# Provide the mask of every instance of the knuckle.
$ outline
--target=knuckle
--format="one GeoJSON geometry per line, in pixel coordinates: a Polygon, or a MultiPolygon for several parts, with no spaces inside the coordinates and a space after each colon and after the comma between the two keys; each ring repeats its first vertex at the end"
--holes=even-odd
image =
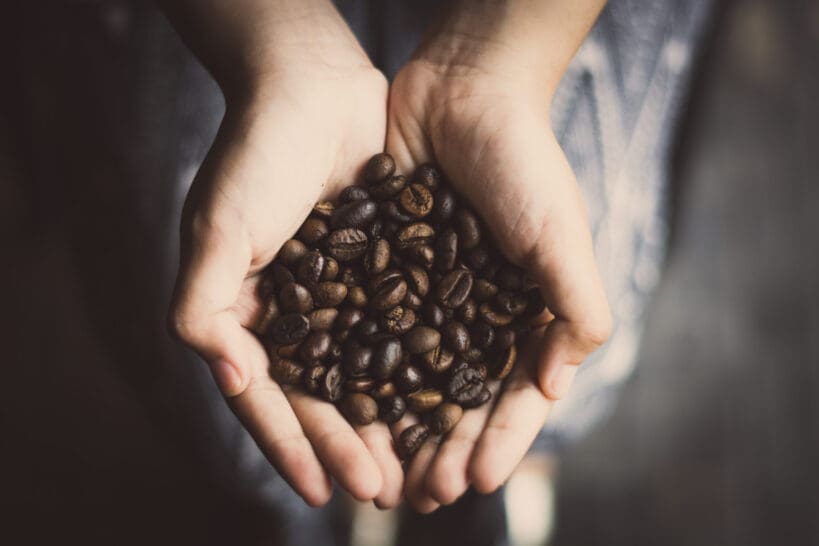
{"type": "Polygon", "coordinates": [[[600,347],[608,340],[611,335],[613,328],[613,319],[610,310],[607,308],[601,312],[596,313],[592,318],[584,323],[580,328],[579,334],[582,340],[592,347],[600,347]]]}
{"type": "Polygon", "coordinates": [[[194,344],[201,336],[203,329],[202,321],[198,319],[194,313],[184,306],[174,306],[168,314],[168,329],[172,337],[186,344],[194,344]]]}

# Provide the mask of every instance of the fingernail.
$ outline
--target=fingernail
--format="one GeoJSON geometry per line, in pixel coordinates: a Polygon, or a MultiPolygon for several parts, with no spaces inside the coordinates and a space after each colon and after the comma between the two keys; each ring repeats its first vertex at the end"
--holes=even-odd
{"type": "Polygon", "coordinates": [[[551,383],[551,389],[553,396],[557,399],[562,399],[568,392],[571,386],[576,373],[578,366],[572,365],[563,365],[557,370],[556,374],[551,383]]]}
{"type": "Polygon", "coordinates": [[[225,396],[232,396],[238,393],[241,386],[241,376],[235,366],[228,361],[220,359],[215,361],[210,364],[211,370],[218,387],[225,396]]]}

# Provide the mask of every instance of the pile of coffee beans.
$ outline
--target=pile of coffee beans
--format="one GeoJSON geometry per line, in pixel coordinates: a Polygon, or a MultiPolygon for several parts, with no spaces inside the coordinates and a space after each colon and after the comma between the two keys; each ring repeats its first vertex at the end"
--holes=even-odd
{"type": "Polygon", "coordinates": [[[506,378],[516,361],[518,343],[528,332],[530,319],[545,309],[539,289],[526,280],[523,270],[507,262],[496,249],[475,213],[458,199],[437,168],[429,164],[418,166],[411,178],[395,173],[394,158],[384,152],[371,158],[364,171],[365,186],[351,185],[342,191],[337,202],[319,201],[293,238],[287,241],[264,273],[257,289],[264,310],[256,331],[269,352],[272,377],[282,385],[296,385],[336,405],[351,424],[366,425],[378,419],[392,425],[408,411],[420,416],[419,422],[403,432],[397,445],[400,457],[409,459],[430,434],[445,435],[458,423],[465,409],[478,407],[492,399],[487,380],[506,378]]]}

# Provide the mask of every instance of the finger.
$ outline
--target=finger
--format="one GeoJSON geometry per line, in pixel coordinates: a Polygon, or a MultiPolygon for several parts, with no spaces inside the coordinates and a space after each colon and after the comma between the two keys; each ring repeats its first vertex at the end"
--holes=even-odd
{"type": "Polygon", "coordinates": [[[395,452],[391,433],[386,424],[377,422],[370,425],[357,428],[357,432],[377,463],[382,477],[382,488],[374,499],[374,504],[380,509],[389,509],[400,505],[404,483],[404,472],[400,462],[395,452]]]}
{"type": "Polygon", "coordinates": [[[382,479],[379,467],[363,441],[333,405],[302,392],[294,390],[287,390],[286,395],[307,437],[319,459],[332,477],[358,500],[372,500],[382,490],[382,479]]]}
{"type": "MultiPolygon", "coordinates": [[[[405,462],[404,495],[408,503],[413,509],[422,514],[431,513],[439,507],[439,503],[429,496],[423,488],[423,478],[438,446],[437,438],[429,438],[421,446],[410,461],[405,462]]],[[[400,420],[390,427],[396,442],[398,442],[401,434],[405,429],[418,422],[417,416],[408,413],[400,420]]]]}
{"type": "Polygon", "coordinates": [[[407,104],[407,98],[398,96],[400,86],[393,85],[390,92],[388,109],[390,113],[386,136],[386,150],[395,160],[397,173],[410,174],[415,167],[423,163],[435,160],[424,130],[417,122],[413,116],[403,115],[394,111],[397,104],[407,104]]]}

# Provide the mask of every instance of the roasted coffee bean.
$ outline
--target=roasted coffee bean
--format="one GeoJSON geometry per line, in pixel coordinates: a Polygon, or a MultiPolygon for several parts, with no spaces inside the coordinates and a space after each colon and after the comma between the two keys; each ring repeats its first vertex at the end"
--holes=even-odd
{"type": "Polygon", "coordinates": [[[321,360],[326,357],[329,351],[332,339],[329,333],[325,331],[316,331],[308,334],[301,343],[299,354],[303,362],[304,361],[321,360]]]}
{"type": "Polygon", "coordinates": [[[443,394],[438,389],[424,389],[408,394],[406,398],[407,408],[416,413],[424,413],[430,411],[442,403],[444,398],[443,394]]]}
{"type": "Polygon", "coordinates": [[[413,217],[420,218],[427,216],[432,210],[434,200],[432,194],[428,188],[420,184],[414,183],[404,188],[399,197],[400,204],[405,211],[413,217]]]}
{"type": "Polygon", "coordinates": [[[546,305],[539,287],[533,287],[525,292],[525,298],[527,302],[527,306],[523,316],[528,318],[532,318],[541,315],[546,309],[546,305]]]}
{"type": "Polygon", "coordinates": [[[371,158],[367,163],[364,170],[364,178],[367,183],[372,184],[380,181],[392,175],[395,171],[396,166],[392,156],[386,153],[379,153],[371,158]]]}
{"type": "Polygon", "coordinates": [[[351,375],[357,375],[366,372],[371,364],[373,352],[372,348],[368,346],[356,344],[346,348],[343,358],[343,363],[346,371],[351,375]]]}
{"type": "Polygon", "coordinates": [[[474,281],[473,286],[472,295],[479,304],[495,297],[498,292],[498,287],[489,281],[481,278],[474,281]]]}
{"type": "Polygon", "coordinates": [[[405,296],[407,291],[407,284],[400,272],[396,270],[389,270],[377,276],[370,284],[371,296],[370,304],[376,310],[381,311],[385,311],[394,307],[400,304],[405,296]]]}
{"type": "Polygon", "coordinates": [[[371,244],[364,256],[363,264],[365,269],[369,275],[375,275],[384,272],[390,263],[390,247],[387,239],[376,239],[371,244]]]}
{"type": "Polygon", "coordinates": [[[390,199],[398,195],[406,187],[407,181],[406,177],[400,175],[392,176],[379,183],[372,186],[370,191],[371,195],[374,199],[382,201],[390,199]]]}
{"type": "Polygon", "coordinates": [[[353,307],[344,307],[338,314],[335,324],[336,327],[341,329],[348,330],[352,328],[362,320],[364,313],[360,309],[353,307]]]}
{"type": "Polygon", "coordinates": [[[378,211],[378,207],[374,201],[367,199],[363,199],[350,202],[339,207],[335,211],[330,221],[330,225],[333,229],[348,228],[363,228],[370,224],[374,219],[378,211]]]}
{"type": "Polygon", "coordinates": [[[277,254],[277,259],[279,260],[285,265],[289,267],[295,267],[307,253],[309,250],[305,244],[296,239],[290,239],[284,243],[277,254]]]}
{"type": "Polygon", "coordinates": [[[476,347],[471,347],[466,351],[460,354],[463,359],[470,363],[479,363],[483,361],[485,357],[483,351],[476,347]]]}
{"type": "Polygon", "coordinates": [[[454,193],[448,188],[441,188],[436,194],[431,217],[434,222],[443,223],[448,222],[452,217],[456,207],[456,199],[454,193]]]}
{"type": "Polygon", "coordinates": [[[454,221],[458,235],[460,245],[463,249],[468,250],[476,247],[481,242],[481,233],[477,217],[469,210],[461,208],[454,212],[454,221]]]}
{"type": "Polygon", "coordinates": [[[310,328],[313,331],[328,331],[332,329],[339,314],[339,311],[335,308],[321,308],[310,312],[307,316],[310,328]]]}
{"type": "Polygon", "coordinates": [[[516,345],[512,344],[506,349],[494,355],[493,359],[489,362],[491,367],[489,371],[494,378],[501,380],[508,376],[515,364],[517,359],[517,350],[516,345]]]}
{"type": "Polygon", "coordinates": [[[443,326],[441,333],[443,339],[444,345],[457,353],[462,354],[468,351],[471,345],[471,339],[468,331],[466,327],[463,323],[456,321],[450,321],[443,326]]]}
{"type": "Polygon", "coordinates": [[[430,285],[429,276],[427,272],[421,267],[412,263],[408,263],[404,265],[405,277],[411,290],[420,297],[424,297],[428,294],[430,285]]]}
{"type": "Polygon", "coordinates": [[[489,373],[487,365],[481,361],[482,362],[476,362],[469,365],[478,372],[482,380],[486,381],[489,376],[489,373]]]}
{"type": "Polygon", "coordinates": [[[339,202],[346,204],[355,201],[364,200],[369,199],[369,193],[364,187],[355,185],[344,187],[339,196],[339,202]]]}
{"type": "Polygon", "coordinates": [[[330,402],[336,402],[340,400],[343,394],[343,389],[342,385],[344,380],[341,364],[336,364],[329,368],[322,379],[321,384],[321,392],[324,399],[330,402]]]}
{"type": "Polygon", "coordinates": [[[402,211],[398,204],[393,201],[384,201],[379,206],[379,213],[389,222],[384,228],[385,234],[386,232],[391,239],[393,235],[388,233],[393,231],[393,224],[397,230],[398,225],[406,224],[412,221],[413,217],[402,211]]]}
{"type": "Polygon", "coordinates": [[[309,322],[306,316],[294,313],[288,313],[281,316],[273,322],[271,333],[274,342],[284,345],[296,343],[300,342],[309,333],[309,322]]]}
{"type": "Polygon", "coordinates": [[[514,344],[516,340],[516,334],[513,328],[507,327],[500,327],[495,330],[495,340],[492,348],[499,351],[505,350],[514,344]]]}
{"type": "Polygon", "coordinates": [[[490,258],[486,248],[481,245],[479,245],[474,248],[466,252],[463,257],[464,263],[473,270],[480,270],[487,264],[490,258]]]}
{"type": "Polygon", "coordinates": [[[429,326],[436,328],[440,328],[443,324],[445,319],[443,310],[436,303],[429,301],[423,306],[423,317],[429,326]]]}
{"type": "Polygon", "coordinates": [[[368,236],[369,240],[375,240],[381,238],[382,230],[384,224],[382,218],[377,217],[365,230],[365,232],[368,236]]]}
{"type": "Polygon", "coordinates": [[[393,395],[383,399],[379,405],[379,416],[381,420],[388,424],[393,424],[399,421],[403,417],[406,410],[406,403],[402,397],[393,395]]]}
{"type": "Polygon", "coordinates": [[[343,266],[340,271],[340,276],[339,280],[349,288],[353,286],[364,284],[365,279],[361,271],[356,268],[349,266],[343,266]]]}
{"type": "Polygon", "coordinates": [[[283,265],[279,263],[274,263],[271,268],[271,272],[277,286],[282,287],[288,283],[295,282],[295,277],[292,272],[288,268],[283,265]]]}
{"type": "Polygon", "coordinates": [[[456,373],[450,380],[447,386],[447,397],[453,401],[462,405],[471,401],[479,395],[484,386],[484,381],[478,371],[472,368],[465,368],[456,373]]]}
{"type": "Polygon", "coordinates": [[[377,322],[369,318],[365,318],[358,323],[355,327],[354,330],[356,337],[360,343],[367,345],[373,344],[378,338],[380,331],[377,322]]]}
{"type": "Polygon", "coordinates": [[[360,286],[353,286],[348,289],[348,294],[347,298],[350,303],[354,306],[360,308],[364,308],[368,303],[368,298],[365,290],[360,286]]]}
{"type": "Polygon", "coordinates": [[[422,222],[418,222],[403,227],[396,235],[396,243],[399,250],[406,250],[414,247],[428,245],[432,242],[435,235],[435,230],[428,224],[422,222]]]}
{"type": "Polygon", "coordinates": [[[429,436],[429,430],[426,425],[419,423],[411,426],[404,430],[400,435],[396,447],[400,458],[405,461],[410,460],[420,448],[429,436]]]}
{"type": "Polygon", "coordinates": [[[269,371],[272,378],[281,385],[295,385],[301,381],[304,372],[304,368],[294,361],[286,358],[271,358],[269,371]]]}
{"type": "Polygon", "coordinates": [[[415,326],[417,320],[415,312],[412,309],[399,305],[385,312],[381,321],[381,325],[385,331],[397,336],[402,336],[415,326]]]}
{"type": "Polygon", "coordinates": [[[497,311],[493,307],[487,303],[484,303],[479,306],[479,314],[482,320],[493,327],[505,326],[510,324],[513,319],[513,315],[497,311]]]}
{"type": "Polygon", "coordinates": [[[473,280],[472,274],[468,270],[460,269],[456,269],[443,277],[437,288],[437,300],[446,308],[453,309],[459,307],[469,296],[472,288],[473,280]]]}
{"type": "Polygon", "coordinates": [[[431,350],[421,354],[419,358],[426,368],[435,373],[442,373],[450,368],[454,361],[454,354],[447,349],[438,346],[431,350]]]}
{"type": "Polygon", "coordinates": [[[258,320],[257,321],[254,330],[257,334],[262,335],[266,333],[274,321],[280,314],[279,308],[275,294],[270,293],[267,297],[258,320]]]}
{"type": "Polygon", "coordinates": [[[324,266],[325,260],[323,255],[316,249],[305,254],[299,263],[296,273],[296,280],[301,284],[307,287],[308,289],[313,287],[319,282],[324,266]]]}
{"type": "Polygon", "coordinates": [[[450,271],[455,267],[458,250],[458,235],[453,229],[447,229],[440,234],[436,241],[435,246],[435,268],[442,273],[446,273],[450,271]]]}
{"type": "Polygon", "coordinates": [[[465,409],[472,409],[480,406],[490,401],[492,397],[492,395],[488,388],[484,387],[475,397],[462,403],[462,407],[465,409]]]}
{"type": "Polygon", "coordinates": [[[321,281],[335,281],[339,273],[339,265],[337,261],[333,258],[328,256],[329,257],[325,257],[325,261],[323,269],[320,278],[321,281]]]}
{"type": "Polygon", "coordinates": [[[430,269],[434,262],[434,249],[428,245],[422,245],[418,246],[413,246],[406,250],[407,256],[425,268],[430,269]]]}
{"type": "Polygon", "coordinates": [[[375,380],[370,377],[365,376],[363,377],[355,377],[347,379],[344,383],[344,388],[346,392],[354,392],[367,393],[372,390],[375,384],[375,380]]]}
{"type": "Polygon", "coordinates": [[[298,350],[300,346],[300,343],[290,343],[292,344],[276,345],[275,348],[275,355],[279,356],[279,357],[291,359],[295,358],[298,353],[298,350]]]}
{"type": "Polygon", "coordinates": [[[500,291],[494,299],[494,306],[503,313],[510,314],[514,316],[520,315],[526,311],[528,304],[528,300],[525,294],[517,292],[500,291]]]}
{"type": "Polygon", "coordinates": [[[474,323],[478,313],[478,307],[474,299],[470,297],[458,308],[458,316],[460,317],[461,321],[468,325],[470,325],[474,323]]]}
{"type": "Polygon", "coordinates": [[[440,435],[444,435],[451,431],[457,424],[463,416],[463,409],[457,404],[447,402],[441,404],[435,408],[429,420],[429,429],[432,434],[440,435]]]}
{"type": "Polygon", "coordinates": [[[378,400],[382,400],[395,395],[396,389],[394,384],[390,381],[384,381],[377,383],[369,393],[374,399],[378,400]]]}
{"type": "Polygon", "coordinates": [[[441,176],[438,170],[432,165],[428,163],[424,163],[417,167],[413,176],[413,181],[416,183],[421,184],[433,192],[437,190],[440,184],[441,176]]]}
{"type": "Polygon", "coordinates": [[[506,265],[499,269],[495,277],[495,282],[501,290],[510,291],[519,291],[522,289],[524,280],[524,273],[521,269],[511,265],[506,265]]]}
{"type": "Polygon", "coordinates": [[[416,326],[405,335],[402,340],[403,348],[410,354],[419,354],[427,352],[440,345],[441,339],[441,335],[439,331],[427,326],[416,326]]]}
{"type": "Polygon", "coordinates": [[[419,309],[423,305],[423,301],[421,297],[411,290],[408,290],[406,295],[402,302],[403,306],[407,308],[415,310],[419,309]]]}
{"type": "Polygon", "coordinates": [[[370,424],[377,418],[378,412],[378,408],[374,399],[366,394],[356,392],[345,395],[342,401],[340,407],[343,414],[353,425],[364,426],[370,424]]]}
{"type": "Polygon", "coordinates": [[[347,262],[355,259],[363,255],[367,248],[368,239],[366,234],[362,231],[355,228],[349,227],[334,231],[327,237],[326,246],[328,253],[333,257],[340,262],[347,262]]]}
{"type": "Polygon", "coordinates": [[[409,393],[419,390],[423,383],[423,377],[419,369],[414,366],[406,364],[401,364],[393,376],[393,381],[400,392],[409,393]]]}
{"type": "Polygon", "coordinates": [[[395,337],[391,337],[383,340],[376,344],[373,351],[370,372],[373,377],[384,380],[390,378],[400,364],[402,359],[402,351],[401,342],[395,337]]]}
{"type": "Polygon", "coordinates": [[[334,307],[339,305],[347,297],[348,289],[343,283],[330,281],[319,282],[313,291],[315,305],[319,307],[334,307]]]}
{"type": "Polygon", "coordinates": [[[320,365],[316,365],[306,369],[303,377],[305,388],[310,394],[317,394],[321,389],[321,383],[323,378],[327,371],[325,367],[320,365]]]}
{"type": "Polygon", "coordinates": [[[282,311],[292,313],[307,314],[313,309],[314,303],[312,295],[308,289],[300,284],[292,282],[283,286],[279,294],[279,301],[282,311]]]}
{"type": "Polygon", "coordinates": [[[343,349],[339,342],[335,340],[331,343],[326,359],[328,362],[335,363],[340,361],[343,356],[343,349]]]}
{"type": "Polygon", "coordinates": [[[287,270],[283,265],[274,263],[271,267],[263,272],[256,287],[256,294],[259,300],[263,302],[267,300],[276,291],[277,283],[272,272],[273,267],[277,266],[287,270]]]}
{"type": "Polygon", "coordinates": [[[329,232],[328,226],[325,221],[319,218],[314,218],[310,217],[304,222],[297,233],[297,237],[302,241],[308,245],[314,245],[326,237],[329,232]]]}
{"type": "Polygon", "coordinates": [[[330,201],[318,201],[314,206],[312,212],[312,216],[326,220],[330,218],[335,209],[335,204],[330,201]]]}
{"type": "Polygon", "coordinates": [[[482,321],[477,321],[471,328],[471,335],[472,345],[483,350],[489,349],[493,344],[495,340],[495,329],[482,321]]]}

